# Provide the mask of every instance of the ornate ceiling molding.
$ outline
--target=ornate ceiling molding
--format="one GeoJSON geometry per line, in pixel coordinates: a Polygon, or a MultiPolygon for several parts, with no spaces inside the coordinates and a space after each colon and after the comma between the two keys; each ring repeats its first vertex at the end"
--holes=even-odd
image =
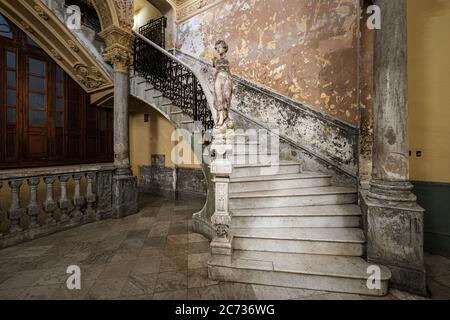
{"type": "Polygon", "coordinates": [[[86,92],[92,93],[113,87],[113,82],[110,76],[83,46],[65,25],[54,15],[52,11],[39,0],[17,0],[13,1],[0,1],[0,12],[24,31],[29,36],[61,66],[86,92]]]}

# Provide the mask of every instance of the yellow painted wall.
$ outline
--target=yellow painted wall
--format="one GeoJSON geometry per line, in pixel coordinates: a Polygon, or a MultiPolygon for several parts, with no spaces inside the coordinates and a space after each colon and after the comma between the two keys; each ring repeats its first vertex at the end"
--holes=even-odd
{"type": "MultiPolygon", "coordinates": [[[[165,155],[166,162],[165,167],[174,167],[174,163],[172,160],[172,150],[179,143],[170,141],[175,128],[171,122],[154,109],[149,107],[144,110],[130,114],[130,158],[133,174],[139,177],[139,167],[144,166],[151,165],[151,155],[165,155]],[[147,123],[144,122],[144,115],[149,114],[151,120],[147,123]]],[[[180,168],[200,168],[196,159],[192,153],[192,163],[182,164],[176,165],[180,168]]],[[[191,150],[190,146],[181,143],[182,148],[186,150],[191,150]]]]}
{"type": "Polygon", "coordinates": [[[149,2],[146,0],[135,0],[134,3],[134,25],[133,29],[136,31],[140,26],[145,25],[148,21],[152,19],[156,19],[162,17],[162,15],[160,11],[156,8],[149,2]]]}
{"type": "Polygon", "coordinates": [[[417,181],[444,182],[450,182],[450,0],[408,0],[408,13],[409,97],[410,121],[409,119],[410,147],[413,152],[410,163],[411,179],[417,181]],[[424,155],[420,158],[416,157],[416,150],[421,150],[424,155]]]}

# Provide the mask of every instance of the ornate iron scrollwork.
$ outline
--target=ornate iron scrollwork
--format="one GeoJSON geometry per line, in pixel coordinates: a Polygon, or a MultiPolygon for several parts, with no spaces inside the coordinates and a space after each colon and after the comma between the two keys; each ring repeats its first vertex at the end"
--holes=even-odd
{"type": "Polygon", "coordinates": [[[151,82],[155,89],[160,91],[185,113],[190,116],[193,120],[201,122],[205,131],[214,128],[213,116],[209,108],[205,94],[196,76],[188,67],[176,60],[162,48],[165,41],[165,34],[166,18],[161,18],[150,22],[140,28],[139,33],[146,38],[162,49],[160,50],[145,41],[141,37],[136,37],[135,43],[134,72],[139,74],[151,82]]]}

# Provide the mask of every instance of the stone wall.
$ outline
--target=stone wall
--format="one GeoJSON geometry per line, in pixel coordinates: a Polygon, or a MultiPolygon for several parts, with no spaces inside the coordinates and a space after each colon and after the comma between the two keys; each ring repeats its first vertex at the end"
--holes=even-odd
{"type": "Polygon", "coordinates": [[[219,39],[225,39],[230,47],[229,57],[233,73],[253,82],[257,83],[289,98],[351,124],[356,125],[359,119],[357,83],[358,47],[357,35],[358,25],[358,0],[321,0],[249,0],[243,1],[227,0],[179,24],[177,47],[183,52],[209,62],[214,54],[214,43],[219,39]]]}
{"type": "Polygon", "coordinates": [[[207,193],[207,188],[206,181],[202,169],[190,168],[185,168],[165,167],[165,155],[152,155],[152,164],[149,166],[140,166],[140,183],[139,188],[141,192],[150,194],[163,196],[171,199],[193,197],[204,197],[207,193]]]}

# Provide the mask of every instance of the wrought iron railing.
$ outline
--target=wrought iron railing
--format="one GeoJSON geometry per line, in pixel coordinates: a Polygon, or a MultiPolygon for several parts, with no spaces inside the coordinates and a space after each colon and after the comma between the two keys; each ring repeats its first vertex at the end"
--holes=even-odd
{"type": "MultiPolygon", "coordinates": [[[[178,107],[186,114],[196,122],[201,122],[205,131],[211,130],[214,126],[213,117],[204,91],[198,79],[190,67],[162,48],[150,40],[143,34],[135,33],[136,37],[135,41],[134,72],[140,75],[149,81],[158,90],[162,92],[164,96],[171,100],[174,105],[178,107]]],[[[145,26],[139,30],[145,32],[145,26]]]]}
{"type": "Polygon", "coordinates": [[[145,25],[139,28],[139,33],[157,45],[164,49],[165,49],[165,45],[166,35],[165,31],[167,27],[167,18],[165,17],[158,18],[160,19],[151,20],[145,25]]]}

